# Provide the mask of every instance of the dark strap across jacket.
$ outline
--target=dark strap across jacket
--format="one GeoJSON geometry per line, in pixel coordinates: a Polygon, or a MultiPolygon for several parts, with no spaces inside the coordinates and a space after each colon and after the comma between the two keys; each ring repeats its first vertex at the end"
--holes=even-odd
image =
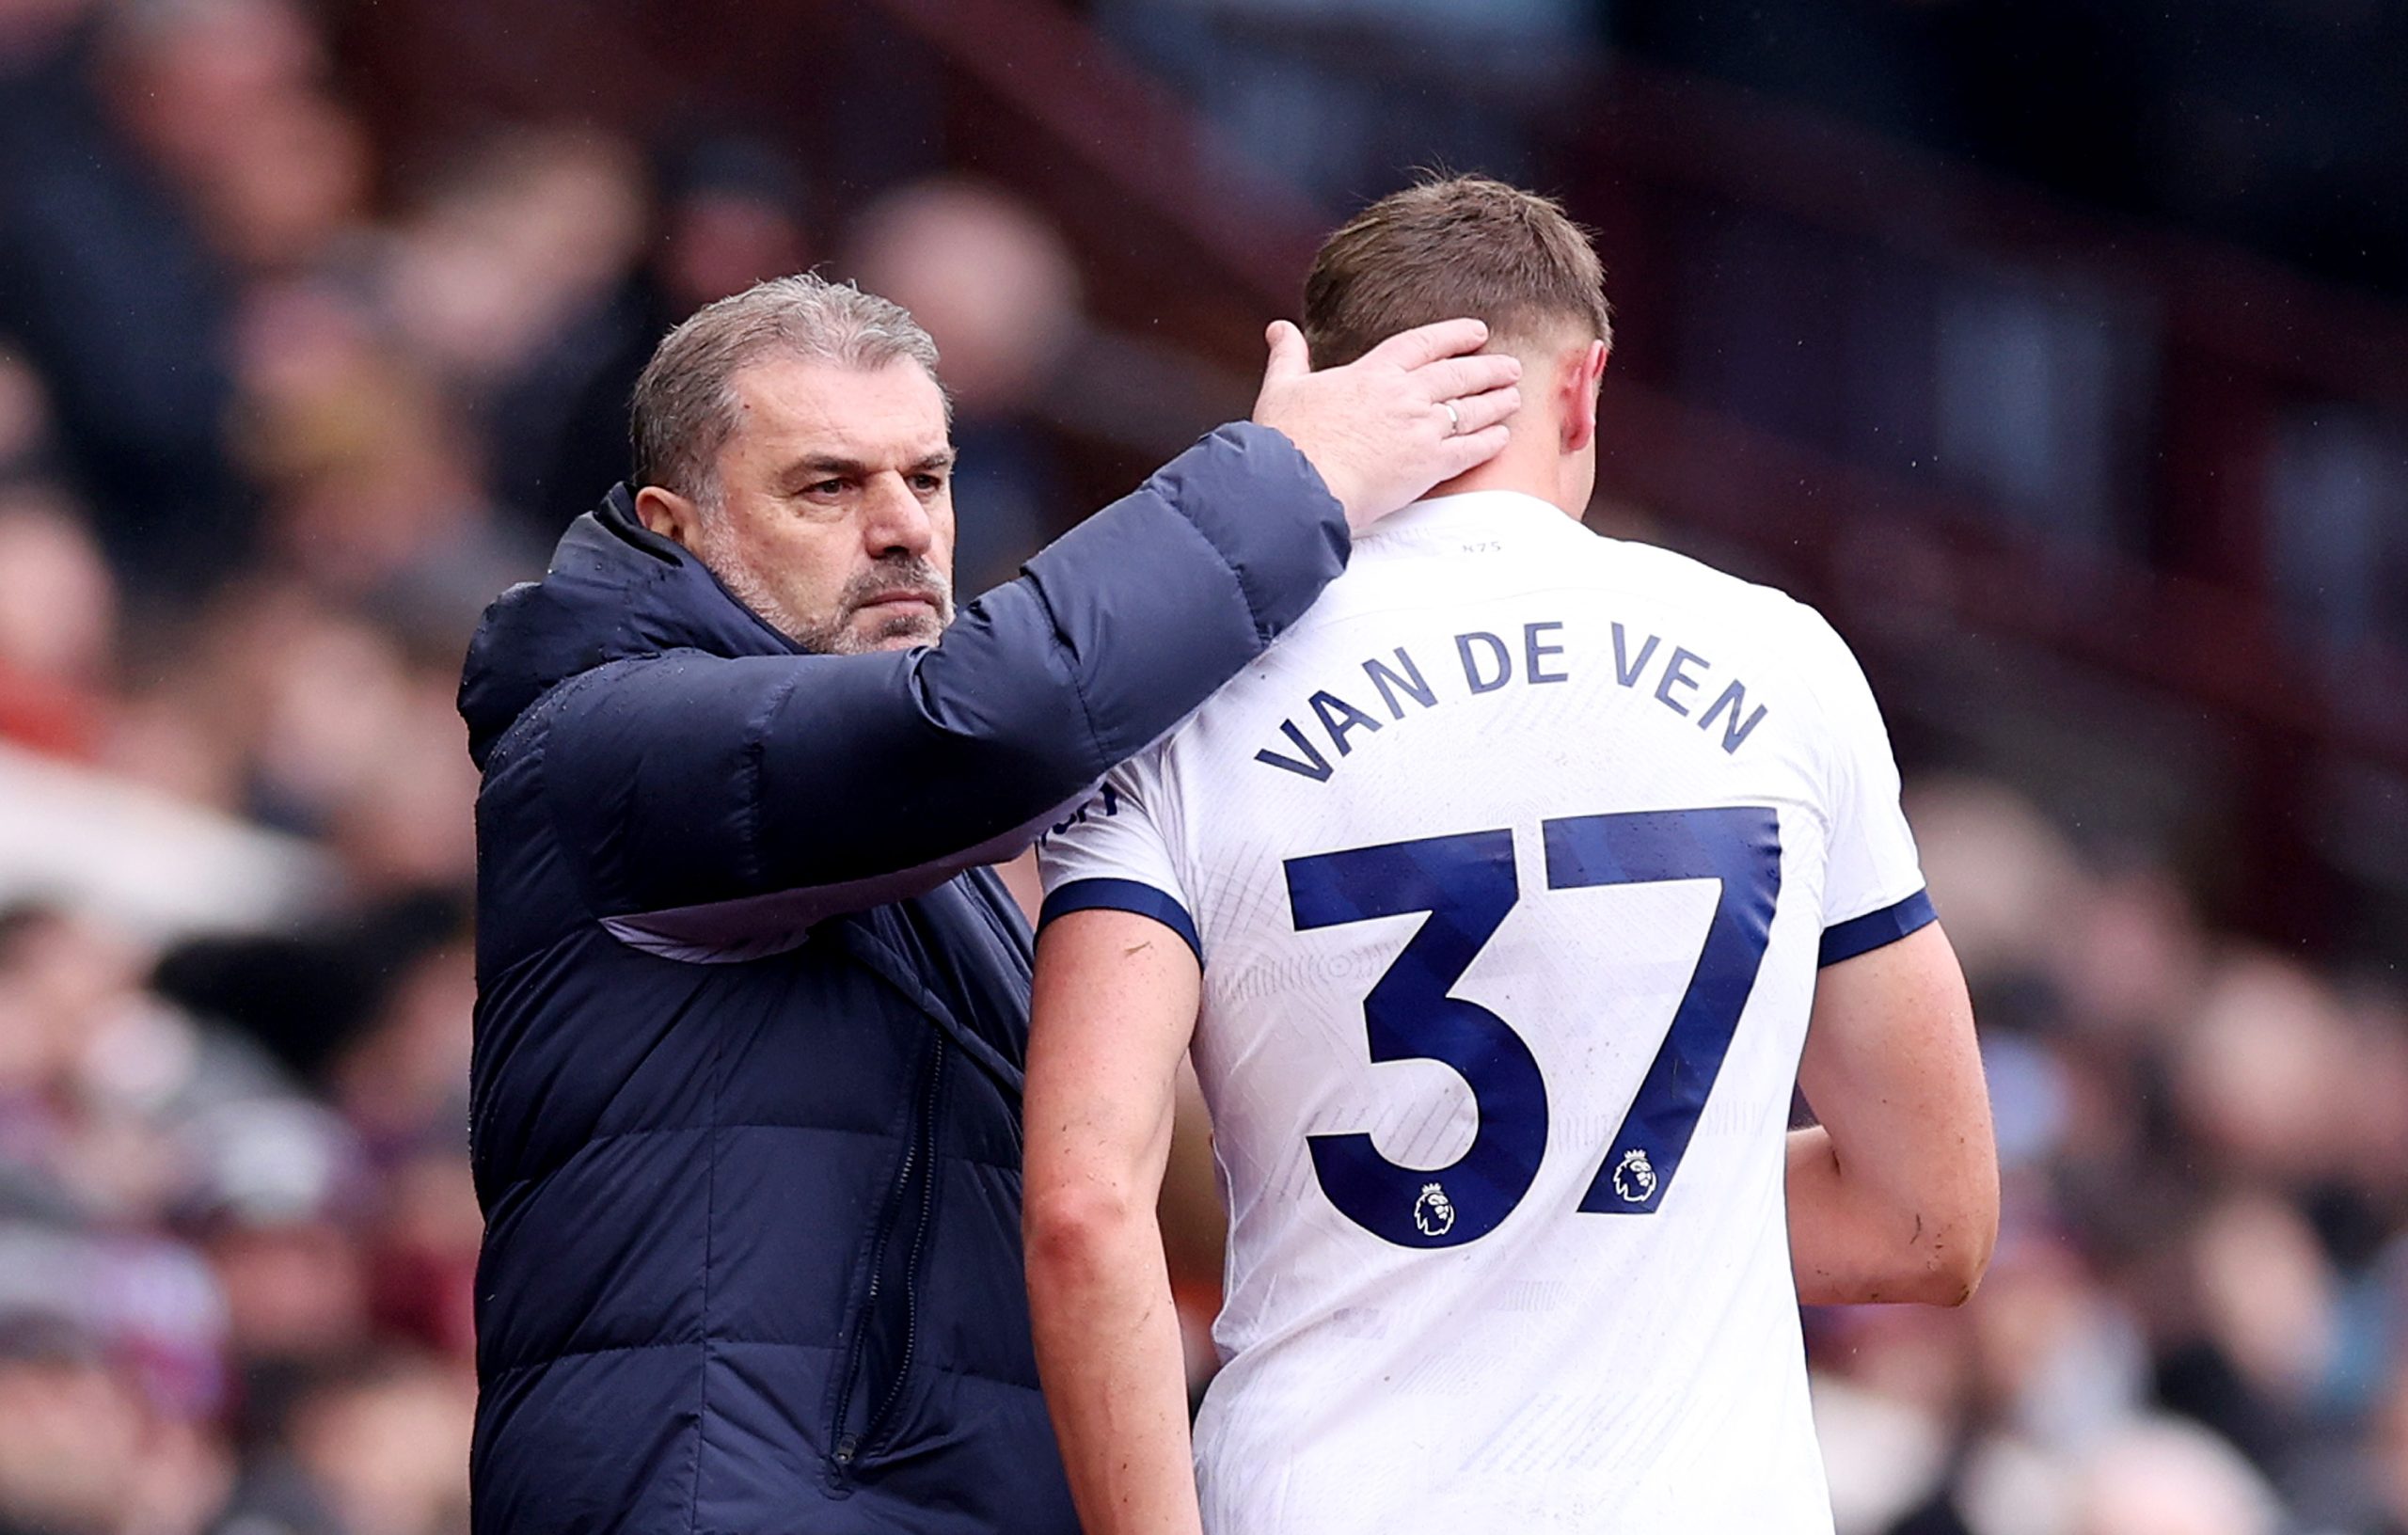
{"type": "Polygon", "coordinates": [[[1343,518],[1306,461],[1275,432],[1224,427],[970,606],[936,647],[844,657],[803,655],[738,603],[693,559],[640,527],[624,488],[567,530],[547,577],[499,598],[473,641],[459,699],[479,767],[479,982],[470,1139],[487,1229],[478,1285],[480,1405],[471,1475],[479,1535],[562,1532],[1071,1532],[1076,1527],[1035,1376],[1021,1267],[1019,1093],[1031,959],[1026,926],[984,863],[1009,854],[1110,768],[1169,728],[1296,619],[1346,558],[1343,518]]]}

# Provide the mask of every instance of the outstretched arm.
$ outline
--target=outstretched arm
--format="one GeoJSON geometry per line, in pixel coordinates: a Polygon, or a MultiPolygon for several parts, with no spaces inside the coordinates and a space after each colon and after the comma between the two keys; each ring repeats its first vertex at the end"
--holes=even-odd
{"type": "Polygon", "coordinates": [[[1986,1268],[1998,1233],[1999,1187],[1992,1123],[1965,984],[1953,950],[1937,924],[1821,970],[1798,1083],[1820,1124],[1791,1132],[1788,1147],[1787,1199],[1793,1268],[1801,1301],[1814,1305],[1910,1301],[1954,1306],[1970,1297],[1986,1268]]]}
{"type": "Polygon", "coordinates": [[[1034,835],[1034,824],[1176,722],[1297,619],[1346,562],[1349,531],[1491,456],[1505,443],[1519,364],[1509,356],[1469,355],[1488,335],[1481,322],[1460,319],[1404,332],[1351,365],[1312,373],[1293,326],[1278,325],[1254,422],[1226,426],[1030,561],[1023,575],[974,601],[934,647],[861,656],[719,657],[681,651],[592,671],[547,700],[547,795],[599,915],[724,938],[735,914],[696,910],[796,892],[778,916],[787,926],[924,892],[969,864],[1007,858],[1034,835]]]}
{"type": "Polygon", "coordinates": [[[1086,910],[1063,915],[1047,925],[1038,945],[1025,1099],[1025,1236],[1034,1332],[1040,1375],[1083,1524],[1090,1535],[1197,1535],[1201,1528],[1192,1467],[1183,1357],[1155,1209],[1171,1133],[1177,1067],[1192,1036],[1200,996],[1196,954],[1169,928],[1147,917],[1114,910],[1086,910]]]}

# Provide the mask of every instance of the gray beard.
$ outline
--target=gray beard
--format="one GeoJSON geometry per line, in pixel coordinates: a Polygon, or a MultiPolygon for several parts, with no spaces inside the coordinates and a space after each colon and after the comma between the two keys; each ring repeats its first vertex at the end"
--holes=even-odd
{"type": "MultiPolygon", "coordinates": [[[[789,610],[748,568],[712,566],[724,587],[756,616],[808,653],[842,656],[866,654],[884,648],[891,640],[915,634],[923,625],[910,617],[896,617],[866,635],[851,622],[867,596],[902,583],[930,590],[938,596],[937,627],[940,632],[952,622],[955,610],[949,579],[930,562],[918,557],[886,559],[848,584],[839,597],[834,614],[813,620],[789,610]]],[[[924,641],[933,643],[939,635],[928,634],[924,641]]]]}
{"type": "MultiPolygon", "coordinates": [[[[850,609],[843,615],[821,625],[794,628],[772,623],[806,652],[824,655],[861,655],[883,649],[895,639],[919,635],[924,627],[919,621],[907,617],[894,618],[866,635],[852,624],[850,609]]],[[[952,606],[949,594],[944,594],[936,619],[939,630],[951,623],[952,606]]],[[[933,643],[937,635],[927,635],[922,642],[933,643]]]]}

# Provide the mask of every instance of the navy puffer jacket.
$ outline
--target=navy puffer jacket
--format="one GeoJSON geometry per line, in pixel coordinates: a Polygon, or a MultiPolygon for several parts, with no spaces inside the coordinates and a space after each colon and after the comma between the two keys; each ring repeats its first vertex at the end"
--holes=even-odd
{"type": "Polygon", "coordinates": [[[934,648],[845,657],[800,655],[680,549],[640,527],[624,488],[565,533],[547,577],[497,601],[472,644],[460,698],[483,776],[472,1154],[487,1227],[477,1294],[481,1395],[471,1476],[479,1535],[572,1531],[1048,1533],[1076,1528],[1036,1378],[1022,1281],[1019,1099],[1031,957],[1026,926],[984,862],[1010,853],[1111,767],[1167,729],[1294,620],[1345,561],[1344,522],[1309,465],[1275,432],[1226,427],[1033,560],[1022,577],[973,603],[934,648]]]}

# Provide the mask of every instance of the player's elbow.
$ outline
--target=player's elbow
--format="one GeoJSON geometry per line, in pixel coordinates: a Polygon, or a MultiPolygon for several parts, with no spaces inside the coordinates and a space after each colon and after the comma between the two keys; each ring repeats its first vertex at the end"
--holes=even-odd
{"type": "Polygon", "coordinates": [[[1997,1241],[1998,1205],[1994,1185],[1987,1200],[1973,1196],[1953,1211],[1919,1212],[1915,1220],[1916,1238],[1909,1244],[1898,1299],[1943,1307],[1960,1306],[1972,1297],[1987,1271],[1997,1241]]]}
{"type": "Polygon", "coordinates": [[[1998,1240],[2001,1212],[2001,1186],[1993,1142],[1988,1133],[1967,1139],[1968,1157],[1956,1184],[1956,1196],[1945,1212],[1945,1226],[1951,1238],[1945,1252],[1935,1255],[1939,1273],[1935,1281],[1942,1292],[1934,1304],[1956,1306],[1971,1299],[1987,1272],[1998,1240]]]}
{"type": "Polygon", "coordinates": [[[1935,1255],[1922,1269],[1910,1293],[1901,1298],[1934,1306],[1952,1307],[1962,1306],[1972,1298],[1988,1267],[1988,1250],[1976,1251],[1970,1242],[1957,1249],[1935,1255]]]}
{"type": "Polygon", "coordinates": [[[1130,1235],[1153,1217],[1150,1203],[1138,1200],[1133,1189],[1115,1182],[1083,1179],[1054,1184],[1037,1184],[1028,1189],[1022,1222],[1028,1266],[1033,1278],[1072,1284],[1102,1268],[1130,1235]]]}

